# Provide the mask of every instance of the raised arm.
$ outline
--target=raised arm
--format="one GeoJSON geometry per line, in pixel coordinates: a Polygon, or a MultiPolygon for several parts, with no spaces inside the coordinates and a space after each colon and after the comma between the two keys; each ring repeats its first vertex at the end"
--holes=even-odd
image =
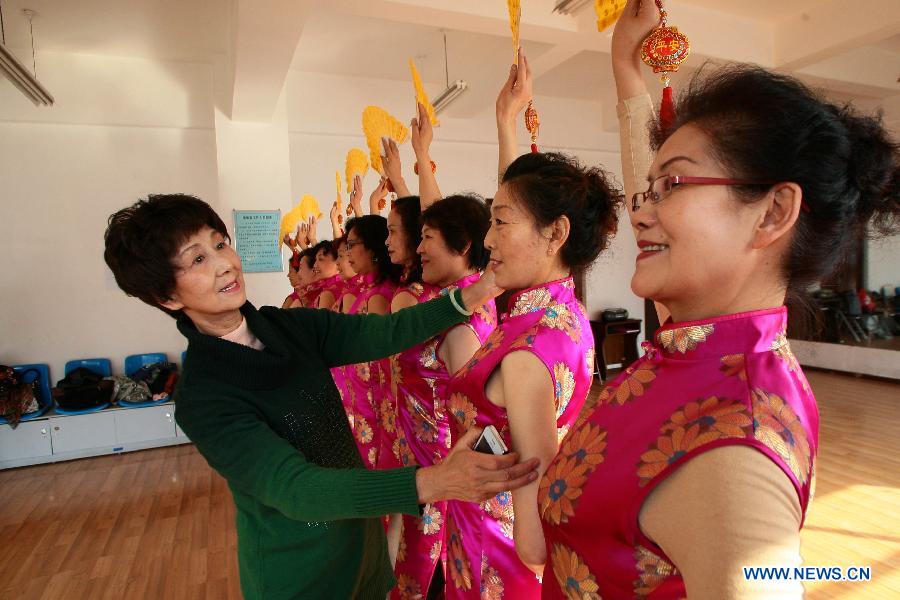
{"type": "MultiPolygon", "coordinates": [[[[624,192],[628,207],[633,194],[646,188],[646,181],[653,158],[650,141],[649,123],[655,118],[653,105],[641,72],[640,47],[643,40],[659,22],[659,11],[654,2],[647,0],[629,0],[615,27],[612,39],[612,64],[618,99],[617,112],[619,121],[620,145],[624,192]]],[[[667,321],[670,312],[658,302],[656,308],[660,323],[667,321]]]]}
{"type": "Polygon", "coordinates": [[[353,185],[350,198],[350,204],[353,214],[358,217],[362,216],[365,214],[362,210],[361,202],[362,194],[362,181],[360,175],[354,176],[353,185]]]}
{"type": "Polygon", "coordinates": [[[332,206],[330,213],[330,219],[332,228],[332,232],[333,236],[332,239],[337,240],[343,236],[343,231],[338,218],[339,214],[339,209],[336,201],[332,206]]]}
{"type": "Polygon", "coordinates": [[[507,167],[519,156],[517,137],[516,121],[519,114],[523,111],[533,96],[531,73],[524,52],[520,46],[518,53],[518,63],[511,66],[509,76],[501,89],[496,102],[496,114],[499,146],[498,179],[499,184],[507,167]]]}
{"type": "Polygon", "coordinates": [[[386,177],[382,177],[379,181],[378,185],[372,193],[369,200],[370,214],[380,214],[379,205],[380,201],[385,198],[388,193],[387,184],[388,180],[386,177]]]}
{"type": "MultiPolygon", "coordinates": [[[[398,146],[392,139],[382,138],[382,143],[384,151],[384,155],[382,158],[382,164],[384,165],[385,173],[395,192],[400,197],[406,197],[411,195],[410,191],[402,175],[402,164],[398,146]]],[[[379,214],[380,210],[371,212],[373,214],[379,214]]]]}
{"type": "Polygon", "coordinates": [[[430,146],[433,139],[433,128],[424,105],[417,103],[417,116],[411,120],[411,142],[416,158],[416,167],[418,172],[420,204],[422,211],[426,210],[429,206],[442,197],[432,166],[432,160],[430,154],[430,146]]]}

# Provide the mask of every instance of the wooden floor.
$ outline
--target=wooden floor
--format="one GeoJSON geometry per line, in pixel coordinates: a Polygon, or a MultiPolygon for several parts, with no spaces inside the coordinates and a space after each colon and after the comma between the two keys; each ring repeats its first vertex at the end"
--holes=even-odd
{"type": "MultiPolygon", "coordinates": [[[[213,473],[191,445],[0,472],[0,598],[55,599],[109,598],[118,599],[239,598],[233,504],[224,480],[213,473]]],[[[811,371],[809,377],[818,398],[822,420],[817,492],[802,536],[805,565],[870,565],[873,580],[866,583],[808,583],[807,599],[839,598],[843,600],[900,598],[900,384],[811,371]]]]}

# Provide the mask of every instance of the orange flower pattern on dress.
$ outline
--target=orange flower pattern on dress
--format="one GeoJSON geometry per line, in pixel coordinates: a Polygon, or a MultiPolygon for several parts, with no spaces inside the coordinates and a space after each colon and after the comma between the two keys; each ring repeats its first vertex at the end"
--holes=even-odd
{"type": "Polygon", "coordinates": [[[596,352],[594,347],[590,347],[585,354],[586,365],[587,367],[588,373],[593,374],[595,373],[595,364],[596,352]]]}
{"type": "Polygon", "coordinates": [[[448,403],[448,409],[451,415],[459,424],[463,430],[467,430],[476,424],[477,411],[474,406],[465,395],[457,393],[452,394],[448,403]]]}
{"type": "Polygon", "coordinates": [[[696,348],[701,343],[705,342],[714,331],[714,325],[707,324],[661,330],[657,335],[657,339],[661,347],[670,352],[685,353],[696,348]]]}
{"type": "Polygon", "coordinates": [[[545,287],[530,290],[519,295],[514,306],[510,312],[510,316],[513,317],[545,309],[550,306],[553,300],[550,290],[545,287]]]}
{"type": "Polygon", "coordinates": [[[557,419],[564,413],[574,393],[575,387],[575,376],[571,369],[563,362],[559,362],[554,365],[554,372],[555,388],[554,393],[557,419]]]}
{"type": "Polygon", "coordinates": [[[637,397],[643,396],[652,383],[656,378],[656,371],[659,364],[649,361],[642,361],[635,367],[628,367],[625,372],[630,374],[616,386],[613,388],[609,388],[609,393],[604,399],[605,402],[615,402],[620,405],[622,405],[637,397]]]}
{"type": "Polygon", "coordinates": [[[548,523],[555,525],[566,522],[573,515],[584,484],[590,474],[604,459],[604,452],[607,446],[606,433],[597,426],[587,423],[576,428],[565,439],[558,454],[551,463],[541,480],[538,492],[539,511],[543,520],[548,523]]]}
{"type": "Polygon", "coordinates": [[[458,378],[464,377],[486,356],[501,344],[505,335],[502,329],[497,328],[493,330],[486,340],[473,356],[454,376],[458,378]]]}
{"type": "Polygon", "coordinates": [[[429,556],[430,560],[435,561],[439,558],[441,554],[442,544],[442,540],[436,540],[433,544],[429,552],[429,556]]]}
{"type": "Polygon", "coordinates": [[[443,518],[441,512],[432,504],[426,504],[424,508],[422,516],[420,517],[418,527],[420,531],[426,535],[431,535],[438,532],[441,528],[443,524],[443,518]]]}
{"type": "Polygon", "coordinates": [[[467,590],[471,589],[472,585],[471,580],[472,576],[471,571],[471,566],[462,546],[462,536],[453,519],[448,519],[446,531],[448,546],[448,563],[447,568],[454,586],[458,589],[467,590]]]}
{"type": "Polygon", "coordinates": [[[406,402],[407,408],[413,423],[414,434],[419,441],[426,443],[431,443],[436,441],[438,433],[438,427],[436,423],[430,416],[415,397],[407,395],[406,402]]]}
{"type": "Polygon", "coordinates": [[[430,370],[437,369],[440,365],[436,352],[438,342],[437,339],[433,339],[426,343],[426,344],[420,355],[420,364],[425,368],[430,370]]]}
{"type": "Polygon", "coordinates": [[[396,430],[396,411],[391,400],[389,399],[384,399],[381,403],[379,410],[382,428],[390,434],[394,434],[396,430]]]}
{"type": "Polygon", "coordinates": [[[539,327],[535,325],[517,336],[510,344],[510,349],[529,348],[533,346],[539,327]]]}
{"type": "Polygon", "coordinates": [[[497,570],[490,565],[486,554],[482,553],[481,560],[481,576],[480,591],[482,600],[502,600],[504,592],[504,584],[497,570]]]}
{"type": "Polygon", "coordinates": [[[809,384],[801,370],[799,363],[790,346],[787,336],[786,331],[781,331],[773,341],[770,348],[778,358],[786,362],[789,371],[795,373],[799,378],[805,392],[810,392],[809,384]]]}
{"type": "Polygon", "coordinates": [[[645,598],[654,591],[669,577],[677,572],[672,564],[643,546],[637,544],[634,555],[638,576],[634,583],[634,593],[636,598],[645,598]]]}
{"type": "Polygon", "coordinates": [[[360,444],[368,444],[372,442],[374,435],[373,430],[366,419],[358,415],[356,415],[354,419],[355,425],[355,434],[360,444]]]}
{"type": "Polygon", "coordinates": [[[641,460],[638,465],[637,473],[640,479],[639,484],[642,488],[658,475],[685,455],[695,449],[720,437],[716,433],[706,432],[701,432],[699,424],[687,430],[680,428],[674,430],[671,434],[659,436],[655,445],[641,456],[641,460]]]}
{"type": "Polygon", "coordinates": [[[581,338],[581,324],[577,316],[567,305],[560,304],[552,306],[546,308],[544,315],[541,319],[540,324],[545,327],[562,331],[575,343],[579,343],[581,338]]]}
{"type": "Polygon", "coordinates": [[[512,496],[508,490],[500,493],[481,503],[481,508],[495,519],[499,523],[502,532],[505,537],[509,539],[513,538],[514,517],[512,496]]]}
{"type": "Polygon", "coordinates": [[[412,578],[404,574],[400,574],[397,578],[397,590],[400,600],[422,600],[424,597],[422,593],[420,585],[412,578]]]}
{"type": "Polygon", "coordinates": [[[714,396],[702,401],[694,401],[686,403],[683,408],[675,412],[667,423],[662,426],[661,432],[673,431],[677,429],[689,429],[696,426],[701,430],[718,432],[724,438],[744,438],[749,432],[753,422],[744,403],[728,400],[720,400],[714,396]]]}
{"type": "Polygon", "coordinates": [[[370,448],[368,451],[368,456],[367,456],[369,464],[374,467],[377,463],[378,453],[378,448],[370,448]]]}
{"type": "MultiPolygon", "coordinates": [[[[583,560],[572,550],[560,543],[554,543],[551,552],[551,559],[556,580],[563,595],[569,600],[600,600],[599,589],[596,579],[583,560]]],[[[545,580],[544,585],[550,583],[545,580]]]]}
{"type": "Polygon", "coordinates": [[[369,382],[371,374],[370,363],[366,362],[364,363],[360,363],[355,365],[357,377],[361,380],[365,382],[369,382]]]}
{"type": "Polygon", "coordinates": [[[745,367],[745,358],[744,354],[730,354],[728,355],[722,356],[720,370],[727,376],[738,376],[741,381],[746,381],[747,379],[745,367]]]}
{"type": "Polygon", "coordinates": [[[753,397],[754,437],[774,451],[788,466],[803,486],[810,476],[811,458],[811,451],[808,439],[803,425],[791,407],[778,395],[755,388],[752,393],[753,397]]]}
{"type": "Polygon", "coordinates": [[[414,454],[402,430],[398,430],[398,434],[392,445],[392,450],[395,457],[399,462],[401,466],[412,466],[417,464],[414,454]]]}

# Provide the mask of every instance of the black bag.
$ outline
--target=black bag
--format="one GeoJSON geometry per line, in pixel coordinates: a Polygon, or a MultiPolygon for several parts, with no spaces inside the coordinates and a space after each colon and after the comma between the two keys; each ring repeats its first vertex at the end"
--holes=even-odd
{"type": "Polygon", "coordinates": [[[54,398],[61,409],[69,411],[78,411],[97,407],[110,402],[114,389],[114,381],[106,380],[100,375],[80,366],[71,372],[64,378],[58,382],[56,387],[52,391],[54,398]]]}
{"type": "Polygon", "coordinates": [[[601,317],[602,321],[607,323],[625,320],[628,318],[628,311],[623,308],[611,308],[602,310],[601,317]]]}

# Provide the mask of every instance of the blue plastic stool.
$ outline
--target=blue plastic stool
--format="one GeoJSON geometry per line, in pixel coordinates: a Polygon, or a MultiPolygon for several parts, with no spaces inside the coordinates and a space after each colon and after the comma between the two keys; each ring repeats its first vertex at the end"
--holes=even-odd
{"type": "MultiPolygon", "coordinates": [[[[94,358],[90,359],[79,359],[68,361],[65,366],[65,375],[69,374],[77,368],[82,367],[87,369],[104,377],[111,377],[111,363],[109,359],[105,358],[94,358]]],[[[109,407],[111,403],[107,402],[102,405],[86,409],[74,411],[64,410],[57,405],[56,412],[60,414],[69,415],[87,414],[99,411],[109,407]]]]}
{"type": "MultiPolygon", "coordinates": [[[[146,353],[126,356],[124,363],[124,371],[126,376],[131,376],[142,367],[161,362],[169,362],[166,353],[146,353]]],[[[126,408],[137,408],[157,405],[165,402],[169,400],[169,395],[158,400],[150,400],[142,402],[137,402],[119,401],[119,406],[126,408]]]]}
{"type": "MultiPolygon", "coordinates": [[[[33,369],[39,373],[37,377],[39,381],[38,397],[39,409],[32,413],[24,415],[20,418],[20,422],[28,421],[42,416],[47,410],[53,406],[53,402],[50,390],[50,383],[49,366],[40,362],[39,364],[32,364],[14,365],[13,368],[16,372],[21,373],[33,369]]],[[[0,424],[4,424],[8,423],[7,419],[0,417],[0,424]]],[[[32,379],[26,383],[31,383],[32,379]]]]}

